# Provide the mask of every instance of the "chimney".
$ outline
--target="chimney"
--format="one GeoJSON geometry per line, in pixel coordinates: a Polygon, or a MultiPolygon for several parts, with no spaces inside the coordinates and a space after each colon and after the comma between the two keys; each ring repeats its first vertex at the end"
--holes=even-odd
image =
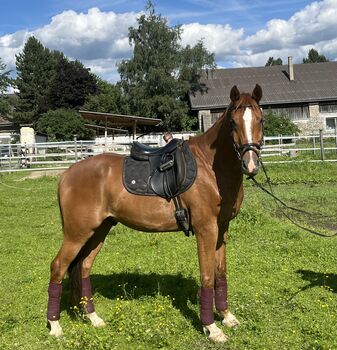
{"type": "Polygon", "coordinates": [[[292,56],[289,56],[288,59],[288,71],[289,79],[290,81],[294,81],[294,73],[293,60],[292,56]]]}

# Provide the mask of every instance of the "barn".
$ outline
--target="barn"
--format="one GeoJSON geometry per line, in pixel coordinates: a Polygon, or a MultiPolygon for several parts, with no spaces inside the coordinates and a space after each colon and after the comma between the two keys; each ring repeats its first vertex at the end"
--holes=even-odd
{"type": "Polygon", "coordinates": [[[310,134],[317,133],[320,128],[327,133],[335,133],[337,125],[337,62],[294,64],[290,56],[287,65],[260,67],[238,68],[206,70],[202,73],[199,90],[190,93],[189,97],[191,110],[198,115],[200,130],[207,130],[223,112],[230,102],[229,96],[232,85],[237,85],[241,92],[251,92],[257,82],[263,88],[263,97],[260,104],[264,112],[270,110],[276,114],[286,116],[299,126],[302,134],[310,134]]]}

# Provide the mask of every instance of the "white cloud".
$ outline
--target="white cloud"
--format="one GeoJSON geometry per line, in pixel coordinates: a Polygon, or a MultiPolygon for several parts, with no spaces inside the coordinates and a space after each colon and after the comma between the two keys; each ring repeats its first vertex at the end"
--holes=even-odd
{"type": "Polygon", "coordinates": [[[128,35],[128,28],[135,25],[139,14],[131,12],[129,13],[117,14],[113,12],[103,12],[96,8],[92,8],[86,13],[77,13],[71,10],[63,12],[53,17],[49,24],[32,32],[26,31],[21,31],[0,37],[0,56],[4,63],[11,69],[15,68],[15,55],[22,51],[25,43],[28,38],[33,35],[45,46],[51,49],[62,51],[67,56],[73,59],[78,59],[92,69],[92,71],[103,76],[109,71],[116,71],[116,61],[122,58],[127,58],[131,56],[132,50],[129,44],[128,35]],[[109,64],[113,65],[109,68],[105,67],[109,64]]]}
{"type": "Polygon", "coordinates": [[[131,51],[128,40],[128,28],[136,24],[137,13],[129,13],[117,14],[113,12],[102,12],[97,8],[88,9],[88,13],[77,13],[71,10],[62,13],[52,18],[51,23],[34,32],[34,34],[43,44],[52,49],[60,50],[68,56],[85,60],[92,59],[98,59],[116,57],[125,57],[130,55],[131,51]]]}
{"type": "Polygon", "coordinates": [[[183,46],[188,44],[195,45],[199,40],[203,40],[204,43],[208,50],[215,53],[217,57],[228,55],[239,54],[240,50],[238,44],[239,40],[241,40],[244,34],[244,30],[242,28],[237,30],[232,29],[230,25],[227,24],[225,25],[207,24],[205,25],[197,23],[182,25],[183,32],[181,37],[183,46]]]}

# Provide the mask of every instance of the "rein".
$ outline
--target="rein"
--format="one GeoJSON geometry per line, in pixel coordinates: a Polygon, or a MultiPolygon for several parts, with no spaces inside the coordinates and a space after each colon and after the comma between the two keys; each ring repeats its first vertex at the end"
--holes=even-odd
{"type": "Polygon", "coordinates": [[[269,195],[273,198],[278,205],[280,209],[282,214],[291,222],[296,226],[308,232],[321,237],[328,238],[334,237],[337,236],[337,232],[331,235],[327,235],[316,231],[305,227],[299,224],[295,221],[286,213],[284,211],[281,205],[285,208],[299,213],[308,215],[313,216],[314,214],[305,211],[288,205],[274,194],[271,183],[270,178],[263,163],[261,159],[260,158],[260,162],[263,170],[266,177],[266,182],[269,186],[269,190],[267,189],[261,184],[256,180],[254,176],[251,176],[246,179],[251,180],[252,180],[256,186],[269,195]]]}

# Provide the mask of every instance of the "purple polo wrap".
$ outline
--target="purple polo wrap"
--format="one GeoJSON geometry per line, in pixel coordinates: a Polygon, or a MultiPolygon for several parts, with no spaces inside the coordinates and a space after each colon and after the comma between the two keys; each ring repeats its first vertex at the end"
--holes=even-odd
{"type": "Polygon", "coordinates": [[[62,284],[54,283],[49,283],[48,292],[48,296],[49,296],[48,300],[47,319],[51,321],[55,321],[60,319],[60,303],[62,291],[62,284]]]}
{"type": "Polygon", "coordinates": [[[200,318],[203,325],[209,325],[213,323],[214,323],[213,302],[213,288],[209,288],[201,287],[200,290],[200,318]]]}
{"type": "Polygon", "coordinates": [[[228,306],[227,299],[227,282],[226,278],[217,278],[215,281],[215,305],[217,310],[219,311],[223,311],[227,310],[228,306]]]}
{"type": "Polygon", "coordinates": [[[92,291],[90,279],[90,277],[88,277],[82,279],[82,291],[81,295],[82,297],[83,307],[86,313],[91,313],[95,311],[94,304],[93,305],[92,291]]]}

